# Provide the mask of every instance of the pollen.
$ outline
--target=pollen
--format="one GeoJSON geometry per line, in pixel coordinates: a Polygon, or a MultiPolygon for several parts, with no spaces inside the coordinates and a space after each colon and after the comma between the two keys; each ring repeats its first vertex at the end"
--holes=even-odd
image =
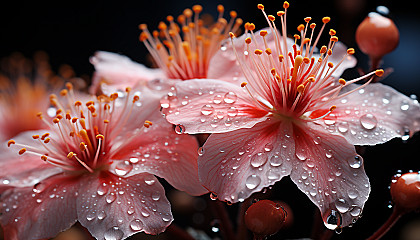
{"type": "Polygon", "coordinates": [[[285,1],[283,4],[283,8],[287,9],[287,7],[288,9],[290,5],[289,2],[285,1]]]}
{"type": "Polygon", "coordinates": [[[74,157],[72,156],[76,155],[72,152],[69,152],[67,156],[67,158],[71,159],[72,158],[74,157]]]}
{"type": "Polygon", "coordinates": [[[329,17],[323,17],[322,20],[323,23],[325,24],[329,22],[330,22],[331,18],[329,17]]]}
{"type": "Polygon", "coordinates": [[[333,111],[337,108],[336,105],[334,105],[330,107],[329,111],[333,111]]]}
{"type": "Polygon", "coordinates": [[[268,34],[266,30],[261,30],[260,33],[261,36],[264,37],[268,34]]]}
{"type": "Polygon", "coordinates": [[[346,83],[346,82],[342,77],[341,79],[340,77],[339,82],[341,85],[345,85],[346,83]]]}
{"type": "Polygon", "coordinates": [[[350,48],[348,49],[347,50],[347,54],[352,55],[356,52],[355,51],[354,48],[350,48]]]}
{"type": "Polygon", "coordinates": [[[16,144],[16,142],[15,141],[11,139],[11,140],[8,141],[7,145],[9,148],[12,144],[16,144]]]}
{"type": "Polygon", "coordinates": [[[26,148],[21,148],[23,149],[20,149],[18,153],[20,154],[18,155],[21,155],[25,153],[26,152],[26,148]]]}
{"type": "Polygon", "coordinates": [[[242,82],[241,85],[242,88],[246,86],[248,84],[246,82],[242,82]]]}
{"type": "Polygon", "coordinates": [[[101,134],[97,134],[96,137],[96,139],[99,139],[104,140],[104,135],[101,134]]]}
{"type": "Polygon", "coordinates": [[[257,5],[258,9],[264,10],[264,5],[263,4],[259,4],[257,5]]]}
{"type": "Polygon", "coordinates": [[[384,70],[383,69],[379,69],[375,71],[375,75],[379,77],[383,76],[384,72],[384,70]]]}

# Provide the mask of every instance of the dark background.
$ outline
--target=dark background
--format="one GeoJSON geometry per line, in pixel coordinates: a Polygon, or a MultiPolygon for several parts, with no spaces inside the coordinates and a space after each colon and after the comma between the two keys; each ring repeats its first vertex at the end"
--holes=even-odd
{"type": "MultiPolygon", "coordinates": [[[[49,56],[53,69],[57,69],[60,64],[68,64],[73,67],[77,75],[91,75],[94,71],[88,60],[96,50],[117,52],[127,56],[136,61],[151,65],[147,60],[147,51],[138,38],[139,33],[138,24],[147,23],[150,29],[155,29],[159,21],[164,20],[168,14],[177,16],[182,10],[195,4],[202,4],[205,12],[216,15],[216,5],[224,4],[226,11],[235,10],[244,21],[254,22],[258,29],[266,26],[265,19],[256,7],[257,3],[263,3],[268,13],[273,14],[282,8],[282,1],[243,1],[239,0],[209,1],[155,0],[157,1],[86,1],[82,3],[73,1],[56,1],[48,3],[37,1],[21,1],[1,3],[0,12],[0,57],[4,57],[18,51],[30,58],[36,50],[44,50],[49,56]]],[[[395,71],[382,82],[390,85],[405,94],[420,94],[419,60],[420,46],[420,16],[415,6],[406,1],[374,1],[348,0],[292,1],[288,13],[288,29],[293,31],[297,25],[303,22],[303,18],[307,16],[313,17],[313,21],[320,26],[322,16],[330,16],[332,20],[328,27],[336,29],[338,38],[348,46],[357,49],[354,37],[355,29],[368,13],[380,5],[386,5],[390,10],[390,16],[400,30],[400,44],[396,50],[384,58],[383,68],[392,67],[395,71]]],[[[333,236],[333,239],[364,239],[371,235],[387,218],[393,210],[388,207],[390,199],[388,186],[393,175],[399,170],[403,172],[420,170],[420,138],[416,136],[404,143],[399,139],[395,139],[385,144],[364,149],[365,168],[372,185],[372,191],[364,211],[363,217],[351,228],[345,228],[341,234],[333,236]]],[[[269,190],[267,197],[284,201],[290,205],[295,215],[295,221],[293,227],[276,235],[273,239],[301,238],[310,237],[314,218],[320,218],[313,204],[286,178],[269,190]]],[[[408,222],[419,221],[419,214],[410,214],[403,217],[384,239],[396,239],[407,240],[400,237],[408,222]]],[[[177,224],[181,226],[190,225],[191,219],[174,209],[177,224]]],[[[358,67],[368,68],[367,57],[357,50],[358,67]]],[[[228,206],[234,220],[237,206],[228,206]]],[[[202,229],[209,231],[209,227],[203,224],[202,229]]],[[[209,197],[204,196],[204,206],[209,197]]],[[[346,73],[352,75],[355,69],[346,73]]]]}

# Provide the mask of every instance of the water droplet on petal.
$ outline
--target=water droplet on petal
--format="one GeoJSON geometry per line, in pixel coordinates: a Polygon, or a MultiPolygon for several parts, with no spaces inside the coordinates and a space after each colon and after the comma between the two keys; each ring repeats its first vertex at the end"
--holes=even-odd
{"type": "Polygon", "coordinates": [[[152,199],[152,200],[157,201],[159,200],[161,196],[159,192],[155,191],[157,192],[152,193],[152,197],[151,195],[152,199]]]}
{"type": "Polygon", "coordinates": [[[118,161],[115,167],[115,173],[120,176],[124,176],[128,174],[133,168],[133,166],[131,162],[129,161],[118,161]]]}
{"type": "Polygon", "coordinates": [[[264,147],[264,149],[266,152],[270,152],[273,148],[273,145],[271,143],[267,143],[264,147]]]}
{"type": "Polygon", "coordinates": [[[324,223],[327,228],[331,230],[334,230],[340,226],[341,226],[342,218],[340,213],[335,210],[330,210],[330,212],[324,219],[324,223]]]}
{"type": "Polygon", "coordinates": [[[143,225],[142,221],[138,219],[134,219],[134,220],[130,222],[130,228],[134,231],[139,231],[143,229],[143,225]]]}
{"type": "Polygon", "coordinates": [[[97,216],[98,220],[102,220],[107,216],[105,212],[106,211],[101,211],[97,216]]]}
{"type": "Polygon", "coordinates": [[[255,175],[250,175],[246,180],[246,182],[245,183],[247,188],[251,190],[256,189],[254,188],[258,187],[261,182],[261,178],[259,176],[255,175]]]}
{"type": "Polygon", "coordinates": [[[401,106],[400,107],[402,111],[407,111],[410,107],[409,102],[407,100],[403,100],[401,103],[401,106]]]}
{"type": "Polygon", "coordinates": [[[164,98],[163,97],[160,101],[160,103],[161,107],[165,109],[170,107],[170,101],[168,99],[164,98]]]}
{"type": "Polygon", "coordinates": [[[368,130],[370,130],[376,127],[378,122],[375,116],[371,114],[366,114],[362,116],[361,116],[359,120],[362,126],[363,127],[368,130]]]}
{"type": "Polygon", "coordinates": [[[106,183],[101,184],[99,185],[97,190],[97,194],[101,196],[105,195],[108,191],[108,185],[107,187],[106,183]]]}
{"type": "Polygon", "coordinates": [[[281,158],[277,155],[274,155],[270,157],[269,161],[271,166],[276,167],[280,166],[282,163],[283,162],[281,158]]]}
{"type": "Polygon", "coordinates": [[[146,184],[150,186],[151,184],[152,186],[155,182],[155,180],[153,176],[152,175],[150,176],[146,176],[144,180],[146,184]]]}
{"type": "Polygon", "coordinates": [[[296,153],[297,158],[302,161],[306,160],[307,156],[306,158],[306,155],[304,151],[306,150],[302,149],[300,152],[299,149],[296,153]]]}
{"type": "Polygon", "coordinates": [[[223,96],[219,94],[216,94],[213,99],[213,103],[218,104],[220,104],[223,100],[223,96]]]}
{"type": "Polygon", "coordinates": [[[360,215],[362,211],[362,209],[360,207],[356,206],[351,210],[350,209],[350,214],[354,217],[360,216],[360,215]]]}
{"type": "Polygon", "coordinates": [[[202,156],[204,154],[204,150],[203,147],[199,147],[197,151],[199,156],[202,156]]]}
{"type": "Polygon", "coordinates": [[[225,103],[231,104],[236,102],[237,98],[237,95],[233,92],[228,92],[224,95],[224,99],[223,99],[225,103]]]}
{"type": "Polygon", "coordinates": [[[42,192],[46,187],[46,185],[40,182],[36,184],[35,183],[33,190],[33,192],[38,193],[42,192]]]}
{"type": "Polygon", "coordinates": [[[175,131],[177,134],[181,134],[185,133],[185,127],[182,125],[176,125],[175,127],[175,131]]]}
{"type": "Polygon", "coordinates": [[[128,214],[131,215],[135,212],[135,208],[132,206],[130,206],[127,211],[128,214]]]}
{"type": "Polygon", "coordinates": [[[349,126],[348,122],[341,122],[337,124],[337,128],[340,133],[345,133],[349,130],[349,126]]]}
{"type": "Polygon", "coordinates": [[[104,235],[105,240],[120,240],[124,237],[124,233],[118,228],[120,227],[114,226],[106,231],[104,235]]]}
{"type": "Polygon", "coordinates": [[[218,197],[216,193],[211,192],[210,195],[210,199],[213,200],[217,200],[218,197]]]}
{"type": "Polygon", "coordinates": [[[212,114],[214,110],[213,106],[208,104],[207,104],[203,106],[202,105],[201,112],[202,114],[206,116],[212,114]]]}
{"type": "Polygon", "coordinates": [[[344,213],[348,211],[350,206],[349,205],[345,200],[345,199],[340,198],[335,201],[335,205],[338,211],[342,213],[344,213]]]}
{"type": "Polygon", "coordinates": [[[233,117],[237,116],[238,112],[238,111],[235,107],[231,107],[227,109],[227,114],[229,117],[233,117]]]}
{"type": "Polygon", "coordinates": [[[266,163],[268,159],[267,155],[262,153],[260,153],[252,155],[250,162],[251,166],[257,168],[262,166],[266,163]]]}
{"type": "Polygon", "coordinates": [[[106,196],[106,201],[107,203],[111,203],[115,201],[116,199],[116,195],[113,193],[109,194],[106,196]]]}
{"type": "Polygon", "coordinates": [[[91,220],[95,219],[95,217],[96,217],[94,212],[89,212],[86,217],[86,219],[89,221],[93,221],[91,220]]]}
{"type": "Polygon", "coordinates": [[[348,162],[350,166],[351,167],[355,169],[356,169],[360,168],[363,163],[363,158],[359,155],[354,156],[356,157],[350,158],[349,157],[348,162]]]}

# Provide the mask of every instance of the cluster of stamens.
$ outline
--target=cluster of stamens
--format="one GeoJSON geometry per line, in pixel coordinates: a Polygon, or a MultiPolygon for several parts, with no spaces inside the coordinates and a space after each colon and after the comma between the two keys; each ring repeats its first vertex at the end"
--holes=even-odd
{"type": "MultiPolygon", "coordinates": [[[[83,169],[91,172],[109,163],[109,158],[105,157],[112,145],[110,142],[120,133],[131,114],[133,108],[139,100],[139,95],[134,95],[129,102],[131,89],[127,87],[125,101],[121,111],[116,112],[116,101],[119,97],[118,93],[114,93],[109,96],[102,95],[97,97],[97,101],[87,101],[84,106],[81,101],[75,100],[76,97],[74,93],[72,84],[68,83],[66,85],[67,89],[63,89],[60,93],[61,97],[66,99],[66,105],[59,101],[58,97],[54,94],[50,95],[50,103],[56,111],[51,123],[41,112],[36,115],[50,128],[51,132],[47,132],[41,135],[33,135],[32,138],[37,141],[43,147],[37,147],[30,145],[22,144],[13,140],[8,140],[8,147],[14,145],[20,147],[19,154],[28,153],[40,157],[43,161],[69,171],[77,171],[83,169]],[[112,122],[112,127],[107,126],[112,122]]],[[[149,128],[153,123],[149,121],[146,120],[143,127],[149,128]]],[[[130,136],[123,141],[130,141],[130,136]]]]}
{"type": "Polygon", "coordinates": [[[231,18],[229,22],[223,18],[224,8],[222,5],[218,5],[217,9],[219,13],[218,20],[214,23],[208,23],[199,18],[199,15],[202,11],[202,6],[196,5],[189,9],[185,9],[182,15],[178,16],[176,23],[173,16],[167,16],[168,25],[161,21],[158,26],[159,31],[155,30],[151,34],[148,30],[146,24],[142,24],[138,27],[142,30],[139,40],[143,42],[160,69],[164,70],[168,78],[175,79],[181,79],[183,80],[197,78],[206,78],[210,60],[219,49],[222,41],[227,38],[229,32],[236,32],[242,23],[241,19],[237,18],[237,14],[234,10],[229,13],[231,18]]]}
{"type": "MultiPolygon", "coordinates": [[[[332,75],[343,62],[347,58],[355,52],[353,48],[349,48],[347,52],[335,66],[329,59],[333,53],[333,49],[338,40],[335,30],[331,29],[329,33],[330,37],[329,43],[320,48],[318,58],[314,57],[314,52],[323,31],[330,18],[325,16],[322,20],[323,24],[316,38],[314,37],[315,23],[310,23],[311,17],[304,18],[305,23],[297,27],[299,34],[294,34],[294,43],[289,51],[286,28],[286,17],[289,4],[286,0],[283,5],[285,11],[278,11],[276,16],[280,17],[282,35],[278,31],[275,22],[276,17],[272,15],[267,15],[262,4],[258,4],[258,8],[262,10],[274,39],[275,50],[269,48],[266,37],[270,33],[266,30],[260,30],[259,35],[263,38],[263,43],[259,44],[254,33],[255,25],[251,23],[245,23],[245,35],[250,36],[245,39],[246,46],[245,52],[245,60],[241,62],[237,49],[233,47],[237,58],[247,81],[241,84],[248,92],[256,105],[271,112],[275,115],[299,117],[309,121],[320,119],[331,113],[337,107],[331,104],[327,112],[315,118],[307,118],[308,113],[324,108],[329,102],[347,95],[362,88],[371,81],[375,74],[380,77],[384,70],[377,70],[356,79],[349,81],[342,79],[336,80],[332,75]],[[366,83],[349,92],[339,95],[342,88],[348,85],[369,77],[372,77],[366,83]]],[[[230,33],[231,41],[234,46],[234,34],[230,33]]]]}

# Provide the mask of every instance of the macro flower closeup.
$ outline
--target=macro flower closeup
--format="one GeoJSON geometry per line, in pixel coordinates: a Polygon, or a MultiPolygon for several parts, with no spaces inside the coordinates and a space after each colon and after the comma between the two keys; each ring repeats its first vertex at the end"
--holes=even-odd
{"type": "Polygon", "coordinates": [[[164,120],[159,112],[159,105],[152,92],[145,89],[141,92],[127,88],[125,92],[117,92],[108,96],[86,96],[73,90],[71,84],[67,84],[68,88],[61,91],[60,96],[50,95],[49,102],[56,111],[51,122],[41,113],[36,114],[48,127],[44,130],[24,132],[8,141],[6,146],[2,148],[0,184],[1,196],[1,211],[0,222],[4,229],[5,239],[40,239],[54,237],[60,232],[69,228],[78,220],[96,239],[124,239],[135,233],[142,231],[149,234],[157,234],[163,232],[173,219],[169,203],[165,196],[165,190],[155,175],[163,178],[173,186],[192,195],[200,195],[207,192],[198,181],[197,170],[197,141],[192,136],[174,134],[172,126],[164,120]],[[196,147],[191,150],[190,146],[196,147]]]}
{"type": "Polygon", "coordinates": [[[243,77],[242,83],[208,79],[199,79],[176,83],[173,104],[164,112],[168,121],[177,125],[178,133],[212,133],[200,151],[198,162],[200,182],[221,200],[233,203],[243,201],[253,193],[260,191],[289,175],[291,179],[311,200],[320,209],[326,228],[335,229],[350,225],[360,217],[370,191],[370,184],[363,167],[363,159],[356,151],[353,145],[372,145],[385,142],[396,137],[408,136],[419,130],[420,108],[417,102],[382,84],[369,84],[375,76],[381,76],[384,70],[377,70],[352,80],[337,79],[346,68],[355,66],[354,49],[347,49],[339,43],[335,30],[329,30],[330,41],[321,47],[318,40],[330,18],[324,16],[320,28],[308,17],[304,18],[304,24],[299,25],[293,40],[287,38],[285,22],[289,3],[284,2],[284,11],[278,11],[276,16],[266,14],[263,5],[258,4],[270,27],[256,32],[253,23],[245,23],[245,34],[237,39],[231,32],[231,45],[226,45],[218,52],[226,57],[235,55],[243,77]],[[367,80],[361,85],[354,84],[363,80],[367,80]],[[182,99],[189,99],[184,105],[182,99]]]}

